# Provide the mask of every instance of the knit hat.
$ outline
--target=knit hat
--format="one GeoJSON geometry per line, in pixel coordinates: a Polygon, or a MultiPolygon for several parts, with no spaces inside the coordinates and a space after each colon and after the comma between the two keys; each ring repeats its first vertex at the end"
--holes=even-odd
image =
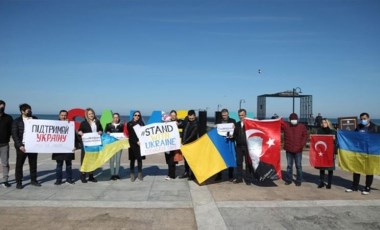
{"type": "Polygon", "coordinates": [[[298,120],[298,115],[295,113],[291,113],[289,117],[289,120],[298,120]]]}

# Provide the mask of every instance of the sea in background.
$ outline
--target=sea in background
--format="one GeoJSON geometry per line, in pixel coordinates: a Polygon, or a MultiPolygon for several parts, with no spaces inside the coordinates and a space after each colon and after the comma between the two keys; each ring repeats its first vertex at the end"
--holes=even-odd
{"type": "MultiPolygon", "coordinates": [[[[35,116],[39,119],[54,120],[58,120],[58,115],[54,114],[32,114],[35,116]]],[[[122,123],[130,121],[129,116],[124,115],[120,115],[120,118],[122,123]]],[[[338,120],[337,118],[328,118],[333,124],[337,124],[338,120]]],[[[377,125],[380,125],[380,119],[371,119],[371,121],[377,125]]],[[[208,117],[207,120],[210,123],[214,123],[215,119],[214,117],[208,117]]],[[[146,123],[149,119],[150,116],[143,116],[143,121],[146,123]]],[[[19,114],[9,114],[14,118],[15,118],[19,116],[19,114]]],[[[79,117],[74,120],[80,122],[84,120],[83,119],[79,117]]],[[[98,118],[100,118],[99,115],[98,118]]]]}

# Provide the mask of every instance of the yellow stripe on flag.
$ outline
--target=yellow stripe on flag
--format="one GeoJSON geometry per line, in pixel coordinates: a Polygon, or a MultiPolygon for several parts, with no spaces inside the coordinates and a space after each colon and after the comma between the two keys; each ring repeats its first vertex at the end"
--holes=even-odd
{"type": "Polygon", "coordinates": [[[207,134],[197,140],[191,143],[182,146],[181,150],[184,156],[196,178],[199,183],[202,183],[210,177],[215,174],[222,170],[228,168],[224,161],[219,152],[207,134]]]}
{"type": "Polygon", "coordinates": [[[86,152],[86,154],[81,167],[80,171],[83,172],[90,172],[94,171],[105,163],[113,156],[119,151],[130,147],[128,139],[124,139],[126,140],[119,140],[115,142],[105,145],[103,149],[99,152],[86,152]]]}
{"type": "Polygon", "coordinates": [[[365,175],[379,175],[380,173],[380,156],[378,155],[372,155],[361,153],[354,152],[342,149],[339,149],[339,165],[342,169],[350,172],[357,173],[365,175]]]}

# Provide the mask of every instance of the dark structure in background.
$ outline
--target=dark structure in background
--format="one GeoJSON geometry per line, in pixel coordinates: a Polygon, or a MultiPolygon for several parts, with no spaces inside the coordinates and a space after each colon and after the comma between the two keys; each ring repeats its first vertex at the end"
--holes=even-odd
{"type": "Polygon", "coordinates": [[[201,110],[200,110],[198,114],[198,129],[199,137],[206,133],[207,131],[207,111],[201,110]]]}
{"type": "Polygon", "coordinates": [[[312,95],[301,95],[293,89],[294,90],[287,91],[271,94],[267,94],[259,95],[257,98],[257,118],[260,119],[264,119],[268,118],[266,114],[266,97],[283,98],[295,98],[300,98],[300,112],[295,111],[298,115],[299,113],[300,122],[304,123],[308,123],[308,118],[313,114],[312,111],[312,95]]]}
{"type": "Polygon", "coordinates": [[[222,116],[220,111],[216,111],[215,113],[215,117],[214,124],[217,124],[219,120],[220,121],[222,118],[222,116]]]}

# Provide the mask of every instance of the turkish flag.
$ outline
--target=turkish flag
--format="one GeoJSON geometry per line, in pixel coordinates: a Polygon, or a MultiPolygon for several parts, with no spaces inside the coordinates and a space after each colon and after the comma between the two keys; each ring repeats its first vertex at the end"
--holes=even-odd
{"type": "Polygon", "coordinates": [[[245,119],[244,123],[247,140],[249,155],[252,161],[253,168],[255,169],[255,176],[261,181],[268,179],[281,179],[282,175],[281,174],[280,156],[281,146],[281,119],[261,120],[249,119],[245,119]]]}
{"type": "Polygon", "coordinates": [[[334,135],[322,135],[312,134],[314,135],[310,135],[310,153],[309,157],[310,165],[314,167],[333,167],[334,165],[334,152],[335,148],[334,143],[334,135]]]}

